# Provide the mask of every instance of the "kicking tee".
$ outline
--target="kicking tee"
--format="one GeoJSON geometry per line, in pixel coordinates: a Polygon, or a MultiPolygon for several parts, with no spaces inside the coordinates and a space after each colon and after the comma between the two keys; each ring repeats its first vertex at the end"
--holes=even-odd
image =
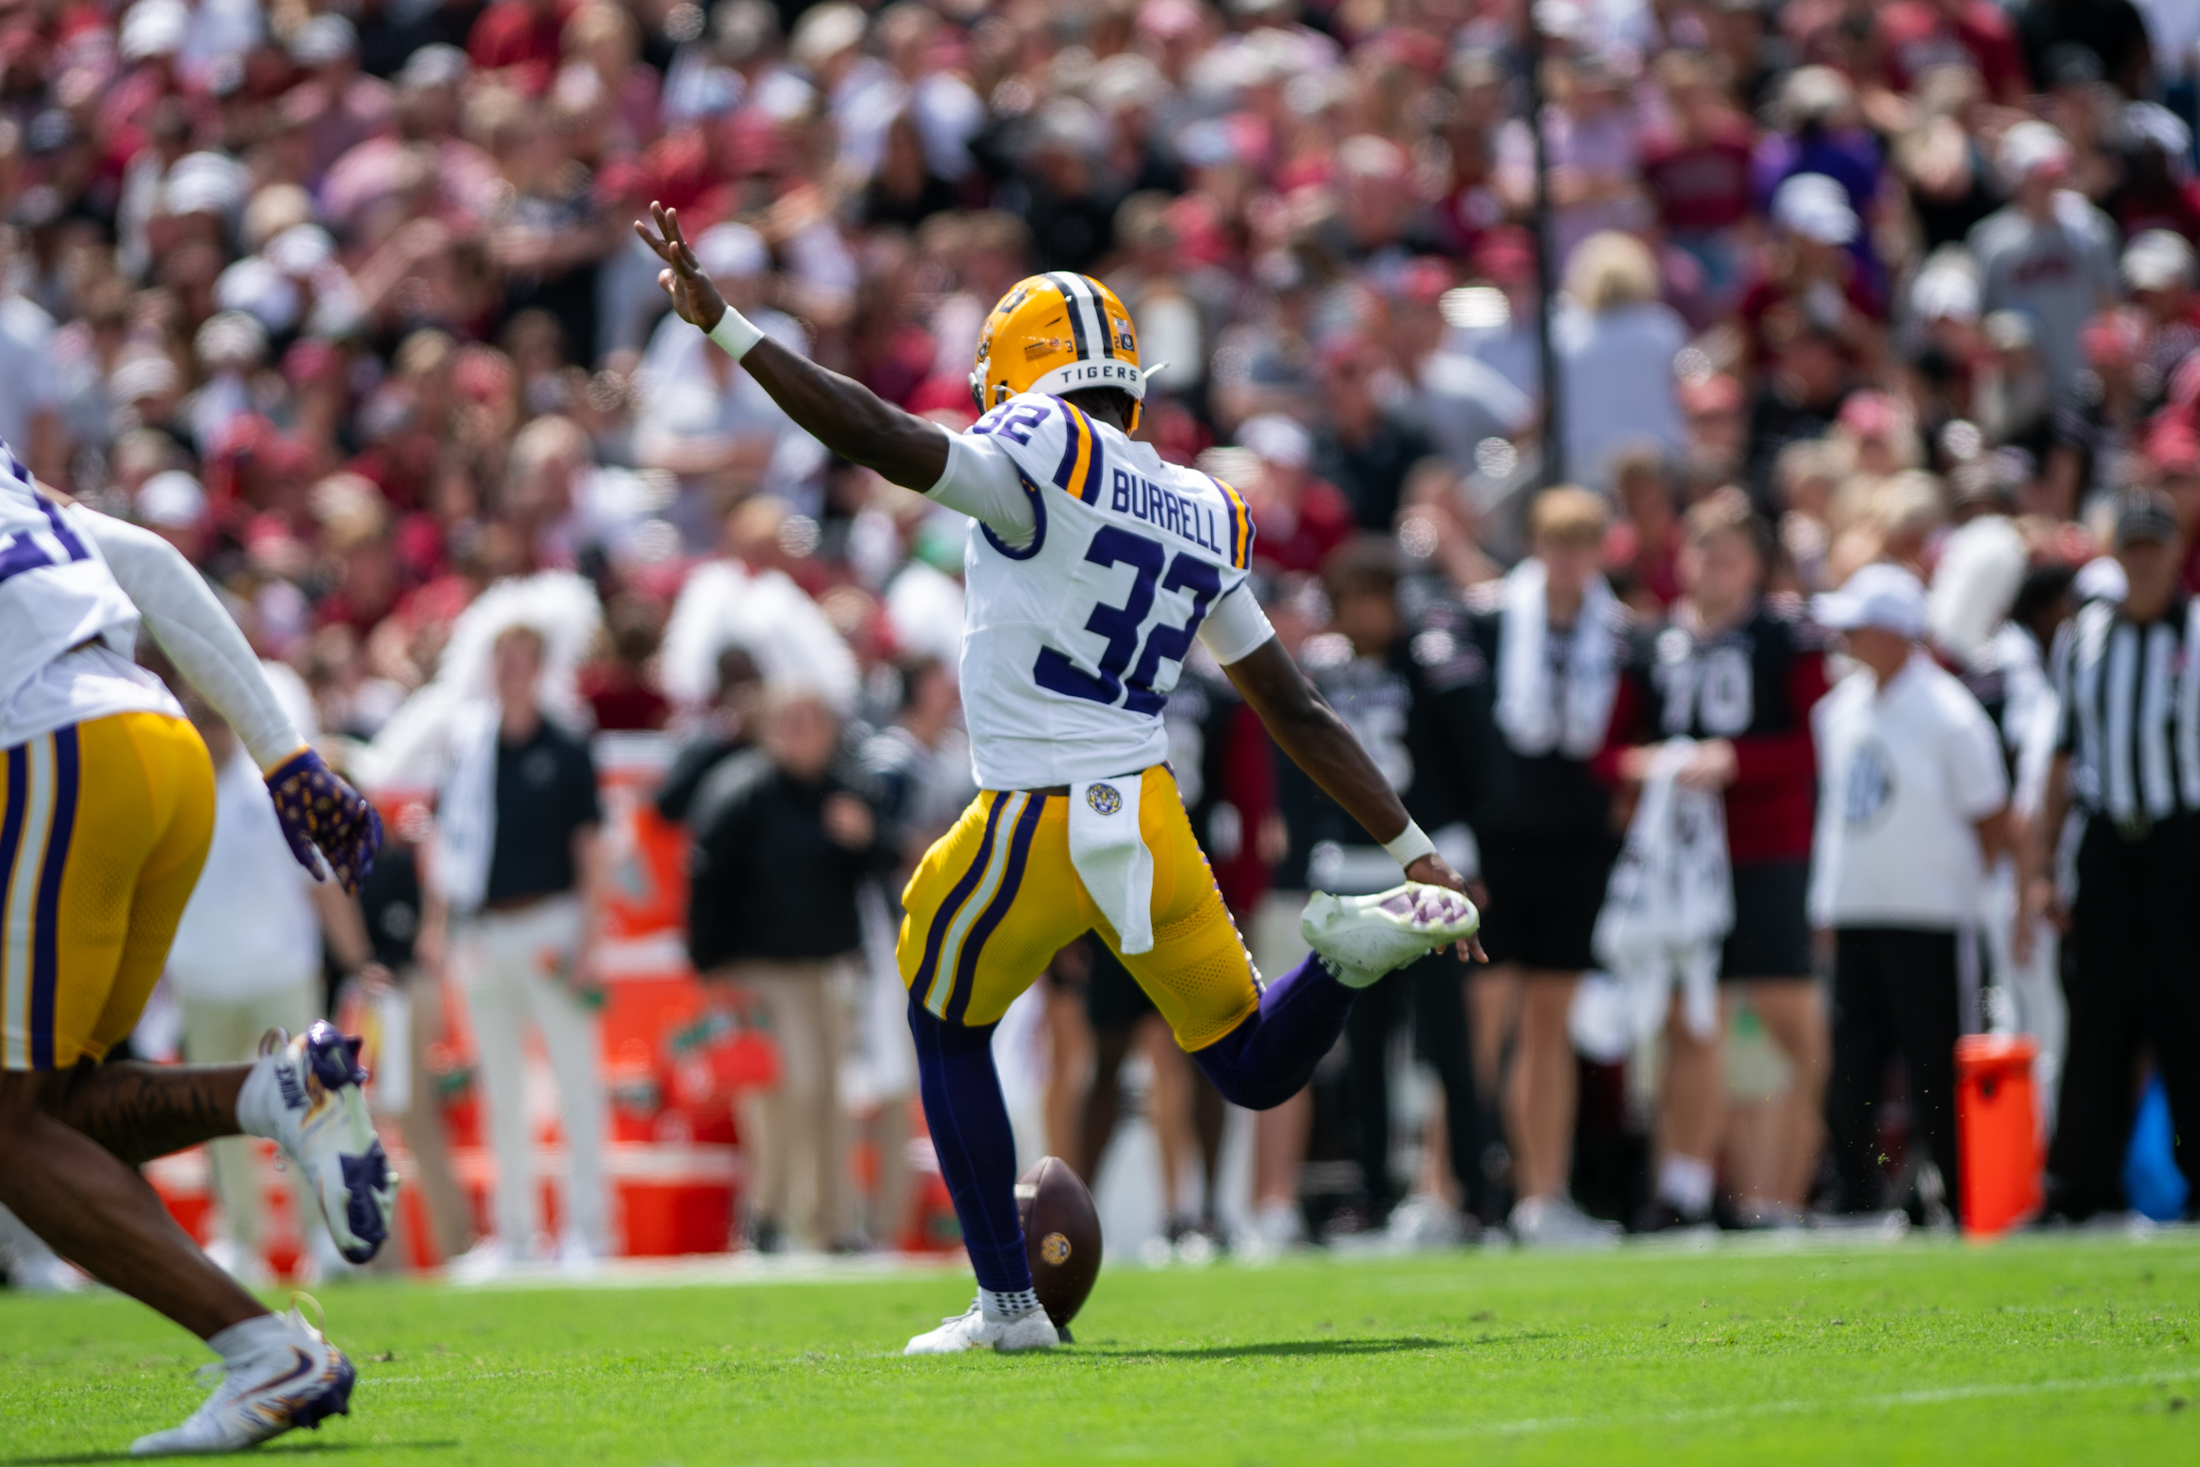
{"type": "Polygon", "coordinates": [[[929,496],[976,519],[965,550],[965,615],[960,684],[977,782],[988,790],[1035,789],[1140,771],[1167,760],[1169,744],[1161,713],[1196,636],[1225,667],[1251,653],[1274,635],[1247,582],[1254,526],[1242,496],[1210,475],[1163,461],[1155,450],[1054,396],[1027,392],[996,407],[964,434],[951,435],[948,465],[929,496]]]}

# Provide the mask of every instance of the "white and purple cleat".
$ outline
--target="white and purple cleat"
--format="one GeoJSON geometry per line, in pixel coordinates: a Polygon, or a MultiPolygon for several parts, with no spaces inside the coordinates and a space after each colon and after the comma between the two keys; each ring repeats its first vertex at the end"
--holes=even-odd
{"type": "Polygon", "coordinates": [[[352,1363],[294,1308],[282,1321],[287,1327],[282,1336],[248,1358],[210,1365],[202,1372],[220,1377],[208,1399],[179,1427],[138,1438],[131,1447],[132,1456],[202,1455],[235,1452],[295,1429],[314,1428],[331,1415],[349,1415],[349,1403],[356,1376],[352,1363]]]}
{"type": "Polygon", "coordinates": [[[1318,892],[1310,898],[1302,917],[1302,935],[1342,983],[1360,989],[1442,947],[1470,938],[1479,929],[1479,912],[1467,897],[1446,887],[1410,882],[1389,890],[1361,896],[1340,897],[1318,892]]]}
{"type": "Polygon", "coordinates": [[[345,1037],[326,1021],[317,1021],[301,1036],[285,1039],[272,1030],[262,1063],[272,1064],[281,1102],[272,1137],[306,1176],[320,1202],[333,1242],[346,1261],[359,1265],[371,1260],[388,1237],[399,1182],[373,1127],[362,1088],[368,1076],[357,1064],[360,1041],[345,1037]]]}

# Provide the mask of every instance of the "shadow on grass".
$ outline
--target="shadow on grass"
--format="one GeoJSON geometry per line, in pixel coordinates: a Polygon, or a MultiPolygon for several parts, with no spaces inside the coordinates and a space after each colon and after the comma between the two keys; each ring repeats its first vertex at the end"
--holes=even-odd
{"type": "MultiPolygon", "coordinates": [[[[462,1443],[455,1439],[393,1442],[304,1441],[294,1445],[269,1446],[256,1454],[262,1458],[300,1454],[334,1454],[338,1453],[441,1450],[458,1448],[462,1443]]],[[[92,1452],[0,1458],[0,1467],[68,1467],[72,1464],[90,1464],[141,1460],[124,1451],[92,1452]]]]}
{"type": "Polygon", "coordinates": [[[1071,1357],[1096,1354],[1119,1359],[1163,1359],[1180,1360],[1374,1355],[1408,1351],[1465,1349],[1474,1342],[1413,1336],[1370,1339],[1337,1339],[1277,1341],[1193,1348],[1148,1348],[1129,1346],[1079,1346],[1071,1357]]]}

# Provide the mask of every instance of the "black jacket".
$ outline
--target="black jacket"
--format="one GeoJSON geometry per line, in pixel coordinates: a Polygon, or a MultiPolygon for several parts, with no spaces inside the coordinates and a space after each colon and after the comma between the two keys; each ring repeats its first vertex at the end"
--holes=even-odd
{"type": "Polygon", "coordinates": [[[832,773],[814,784],[797,781],[784,774],[760,748],[726,759],[705,778],[689,812],[694,838],[690,864],[689,956],[700,972],[740,959],[815,959],[841,955],[861,946],[855,894],[864,878],[891,868],[896,857],[881,825],[868,849],[854,851],[835,842],[824,829],[822,810],[830,796],[861,793],[832,773]]]}

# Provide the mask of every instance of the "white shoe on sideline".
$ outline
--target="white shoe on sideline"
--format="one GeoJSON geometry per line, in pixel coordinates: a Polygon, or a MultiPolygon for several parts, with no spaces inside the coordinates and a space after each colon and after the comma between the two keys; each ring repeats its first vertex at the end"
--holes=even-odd
{"type": "Polygon", "coordinates": [[[1558,1196],[1521,1199],[1513,1208],[1510,1221],[1515,1240],[1523,1247],[1565,1249],[1602,1249],[1618,1247],[1624,1231],[1618,1223],[1588,1217],[1568,1197],[1558,1196]]]}
{"type": "Polygon", "coordinates": [[[264,1289],[274,1285],[274,1275],[259,1253],[224,1235],[210,1241],[204,1249],[206,1256],[241,1286],[247,1289],[264,1289]]]}
{"type": "Polygon", "coordinates": [[[348,1263],[362,1264],[370,1260],[388,1237],[398,1183],[370,1119],[362,1088],[367,1076],[356,1064],[357,1042],[345,1038],[327,1021],[317,1021],[301,1036],[285,1040],[277,1029],[262,1040],[263,1052],[274,1065],[281,1102],[273,1137],[310,1182],[338,1251],[348,1263]]]}
{"type": "Polygon", "coordinates": [[[911,1338],[903,1353],[910,1356],[951,1354],[988,1347],[1003,1353],[1052,1348],[1061,1342],[1059,1334],[1042,1307],[1009,1320],[988,1319],[976,1299],[964,1314],[944,1319],[940,1327],[911,1338]]]}
{"type": "Polygon", "coordinates": [[[1240,1253],[1250,1257],[1265,1257],[1305,1247],[1308,1241],[1302,1210],[1294,1203],[1273,1200],[1260,1206],[1239,1236],[1235,1246],[1240,1253]]]}
{"type": "Polygon", "coordinates": [[[480,1284],[494,1282],[511,1276],[521,1268],[525,1261],[500,1238],[489,1237],[481,1240],[465,1252],[449,1260],[446,1265],[446,1276],[450,1282],[458,1284],[480,1284]]]}
{"type": "Polygon", "coordinates": [[[50,1294],[79,1292],[87,1286],[87,1277],[58,1255],[32,1230],[4,1206],[0,1206],[0,1271],[5,1273],[9,1287],[19,1292],[50,1294]]]}
{"type": "Polygon", "coordinates": [[[1392,1250],[1402,1252],[1430,1251],[1461,1247],[1473,1240],[1473,1230],[1465,1216],[1441,1197],[1426,1193],[1415,1193],[1398,1204],[1387,1219],[1383,1234],[1385,1245],[1392,1250]]]}
{"type": "Polygon", "coordinates": [[[1468,898],[1447,888],[1410,881],[1387,891],[1361,896],[1339,897],[1319,892],[1312,894],[1302,915],[1301,934],[1347,986],[1365,988],[1387,974],[1449,944],[1471,937],[1479,928],[1479,912],[1468,898]]]}
{"type": "Polygon", "coordinates": [[[138,1438],[130,1448],[133,1456],[194,1455],[238,1451],[299,1427],[315,1428],[329,1415],[347,1414],[356,1371],[348,1360],[293,1308],[288,1318],[294,1328],[286,1338],[244,1359],[204,1366],[201,1373],[221,1376],[210,1397],[179,1427],[138,1438]]]}

